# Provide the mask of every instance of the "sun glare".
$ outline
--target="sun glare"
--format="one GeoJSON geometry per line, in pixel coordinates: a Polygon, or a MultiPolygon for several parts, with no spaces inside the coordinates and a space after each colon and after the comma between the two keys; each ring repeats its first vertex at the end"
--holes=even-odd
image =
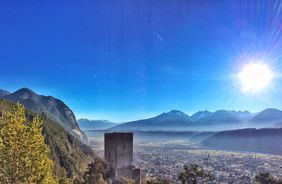
{"type": "Polygon", "coordinates": [[[240,78],[242,92],[249,93],[257,93],[263,90],[268,87],[270,83],[273,78],[273,73],[269,67],[265,64],[259,63],[251,63],[253,64],[248,64],[244,66],[242,70],[239,74],[239,80],[240,78]]]}

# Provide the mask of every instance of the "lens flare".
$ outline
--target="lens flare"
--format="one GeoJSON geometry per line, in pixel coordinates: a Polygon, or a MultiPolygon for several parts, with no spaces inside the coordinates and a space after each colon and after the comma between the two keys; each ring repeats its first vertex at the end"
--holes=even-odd
{"type": "Polygon", "coordinates": [[[244,66],[242,70],[239,74],[239,79],[241,83],[242,92],[247,93],[257,93],[267,88],[272,80],[273,78],[273,73],[269,67],[265,64],[257,63],[251,63],[253,64],[248,64],[244,66]]]}

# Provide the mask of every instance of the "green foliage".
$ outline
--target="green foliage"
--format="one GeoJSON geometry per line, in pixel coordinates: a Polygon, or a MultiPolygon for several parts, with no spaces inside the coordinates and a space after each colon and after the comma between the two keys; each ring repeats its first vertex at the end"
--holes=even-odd
{"type": "MultiPolygon", "coordinates": [[[[45,142],[48,146],[50,150],[49,154],[49,158],[53,161],[53,171],[56,178],[68,178],[65,181],[81,183],[83,179],[83,175],[86,170],[89,163],[94,161],[95,155],[93,151],[89,146],[85,145],[78,140],[67,132],[62,126],[46,117],[44,114],[40,114],[40,118],[43,124],[43,134],[45,138],[45,142]]],[[[16,107],[16,104],[10,102],[2,99],[0,99],[0,117],[1,115],[13,112],[16,107]]],[[[25,113],[26,117],[29,122],[38,115],[34,113],[27,110],[25,113]]],[[[0,148],[1,146],[1,138],[0,140],[0,148]]]]}
{"type": "Polygon", "coordinates": [[[273,177],[270,173],[261,173],[257,174],[254,178],[254,182],[252,183],[257,184],[282,184],[282,180],[277,179],[273,177]]]}
{"type": "Polygon", "coordinates": [[[69,179],[64,178],[59,180],[59,184],[70,184],[73,183],[68,180],[69,179]]]}
{"type": "Polygon", "coordinates": [[[51,184],[55,183],[52,173],[53,164],[48,155],[49,151],[48,147],[44,142],[44,138],[42,134],[42,123],[38,116],[34,117],[29,123],[25,115],[25,110],[23,106],[18,104],[8,112],[1,112],[0,123],[0,183],[15,184],[21,184],[25,183],[36,184],[51,184]]]}
{"type": "Polygon", "coordinates": [[[203,168],[202,168],[195,164],[190,164],[192,165],[186,165],[183,167],[183,171],[179,174],[179,177],[178,177],[181,184],[187,184],[185,183],[193,184],[197,184],[197,181],[200,180],[204,181],[204,183],[208,183],[212,179],[212,175],[211,174],[204,171],[203,168]]]}
{"type": "Polygon", "coordinates": [[[88,168],[84,175],[84,184],[106,184],[106,182],[103,177],[103,176],[105,172],[105,166],[103,162],[100,158],[96,157],[94,161],[94,163],[90,163],[88,166],[88,168]]]}
{"type": "Polygon", "coordinates": [[[67,132],[57,123],[49,119],[44,115],[42,115],[43,121],[43,132],[45,136],[45,140],[47,145],[49,145],[51,152],[50,156],[54,162],[54,171],[56,176],[60,178],[67,178],[73,180],[77,178],[80,181],[82,181],[83,175],[87,168],[88,164],[94,160],[95,155],[91,148],[85,145],[78,140],[67,132]]]}

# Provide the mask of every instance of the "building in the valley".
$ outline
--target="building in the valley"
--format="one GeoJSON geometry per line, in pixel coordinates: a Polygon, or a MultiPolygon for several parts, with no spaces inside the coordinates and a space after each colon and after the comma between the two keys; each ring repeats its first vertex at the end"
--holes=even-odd
{"type": "Polygon", "coordinates": [[[112,176],[110,177],[114,180],[121,181],[123,177],[125,177],[130,178],[134,180],[136,184],[140,184],[140,169],[134,167],[133,164],[133,133],[115,132],[111,133],[105,133],[104,136],[105,156],[104,154],[105,159],[111,170],[112,176]]]}

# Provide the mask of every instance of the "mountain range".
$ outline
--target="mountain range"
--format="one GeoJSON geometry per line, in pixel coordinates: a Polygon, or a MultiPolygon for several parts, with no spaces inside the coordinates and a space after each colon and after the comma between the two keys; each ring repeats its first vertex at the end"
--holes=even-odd
{"type": "Polygon", "coordinates": [[[117,123],[114,123],[107,120],[90,120],[82,118],[83,119],[79,119],[77,120],[79,127],[83,130],[102,130],[107,129],[113,127],[117,125],[117,123]]]}
{"type": "Polygon", "coordinates": [[[252,113],[248,111],[237,111],[219,110],[214,112],[206,111],[200,111],[190,116],[181,111],[175,110],[165,113],[159,115],[151,118],[140,120],[123,123],[109,129],[112,131],[132,131],[145,130],[143,131],[151,130],[149,131],[157,130],[196,131],[218,131],[235,129],[250,128],[261,128],[282,127],[282,111],[276,109],[272,109],[268,108],[258,113],[252,113]]]}
{"type": "Polygon", "coordinates": [[[85,134],[79,127],[77,123],[76,118],[73,112],[65,103],[58,99],[51,96],[47,96],[39,95],[27,88],[22,88],[12,93],[6,92],[8,91],[2,90],[0,92],[0,98],[16,103],[18,102],[22,104],[29,110],[33,112],[46,115],[48,118],[60,124],[61,126],[75,137],[80,139],[81,140],[86,143],[87,142],[87,138],[85,134]]]}

